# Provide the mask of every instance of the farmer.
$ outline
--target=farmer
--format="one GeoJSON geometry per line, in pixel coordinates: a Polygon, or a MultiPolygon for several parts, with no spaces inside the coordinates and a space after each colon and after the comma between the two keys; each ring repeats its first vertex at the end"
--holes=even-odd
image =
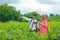
{"type": "Polygon", "coordinates": [[[28,18],[23,16],[22,18],[30,22],[30,30],[32,30],[36,32],[37,30],[37,23],[36,14],[34,14],[33,13],[32,18],[28,18]]]}
{"type": "Polygon", "coordinates": [[[46,34],[48,31],[48,21],[46,19],[46,15],[44,14],[40,17],[42,17],[42,19],[40,23],[40,34],[46,34]]]}

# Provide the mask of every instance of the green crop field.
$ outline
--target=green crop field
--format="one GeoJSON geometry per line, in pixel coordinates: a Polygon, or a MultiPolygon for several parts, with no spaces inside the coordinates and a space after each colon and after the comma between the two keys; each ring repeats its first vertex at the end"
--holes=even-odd
{"type": "Polygon", "coordinates": [[[59,38],[60,36],[60,22],[49,22],[48,28],[49,30],[48,34],[43,36],[40,35],[39,31],[37,32],[32,31],[31,33],[29,30],[29,23],[27,22],[20,22],[14,21],[16,22],[13,21],[9,21],[11,22],[4,22],[6,23],[0,22],[0,40],[49,40],[47,39],[53,40],[55,38],[59,38]]]}

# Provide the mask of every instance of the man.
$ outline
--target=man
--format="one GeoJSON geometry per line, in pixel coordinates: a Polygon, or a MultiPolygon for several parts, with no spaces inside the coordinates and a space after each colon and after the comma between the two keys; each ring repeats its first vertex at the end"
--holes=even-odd
{"type": "Polygon", "coordinates": [[[32,18],[29,18],[22,16],[22,18],[30,22],[30,30],[37,31],[37,23],[36,14],[34,14],[33,13],[32,18]]]}

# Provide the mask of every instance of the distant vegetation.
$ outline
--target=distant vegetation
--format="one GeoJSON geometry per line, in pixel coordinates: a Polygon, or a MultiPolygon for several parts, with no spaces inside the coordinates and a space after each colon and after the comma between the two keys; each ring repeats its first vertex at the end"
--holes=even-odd
{"type": "MultiPolygon", "coordinates": [[[[23,21],[27,21],[25,20],[20,18],[21,15],[22,17],[22,12],[21,14],[20,10],[16,10],[16,8],[12,6],[8,6],[7,4],[2,4],[4,5],[0,5],[0,20],[1,22],[12,21],[21,21],[19,22],[23,21]]],[[[47,20],[50,21],[60,21],[60,15],[59,14],[53,15],[55,14],[51,13],[50,16],[46,15],[47,16],[47,20]]],[[[32,14],[37,14],[37,20],[40,21],[41,19],[40,13],[33,11],[35,12],[29,12],[23,15],[29,18],[33,17],[32,16],[32,14]]]]}

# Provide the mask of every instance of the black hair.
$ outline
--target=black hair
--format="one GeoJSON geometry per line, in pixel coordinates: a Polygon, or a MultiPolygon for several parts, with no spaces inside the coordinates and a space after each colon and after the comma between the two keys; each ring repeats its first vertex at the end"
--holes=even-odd
{"type": "Polygon", "coordinates": [[[33,16],[38,16],[35,14],[33,14],[33,16]]]}

